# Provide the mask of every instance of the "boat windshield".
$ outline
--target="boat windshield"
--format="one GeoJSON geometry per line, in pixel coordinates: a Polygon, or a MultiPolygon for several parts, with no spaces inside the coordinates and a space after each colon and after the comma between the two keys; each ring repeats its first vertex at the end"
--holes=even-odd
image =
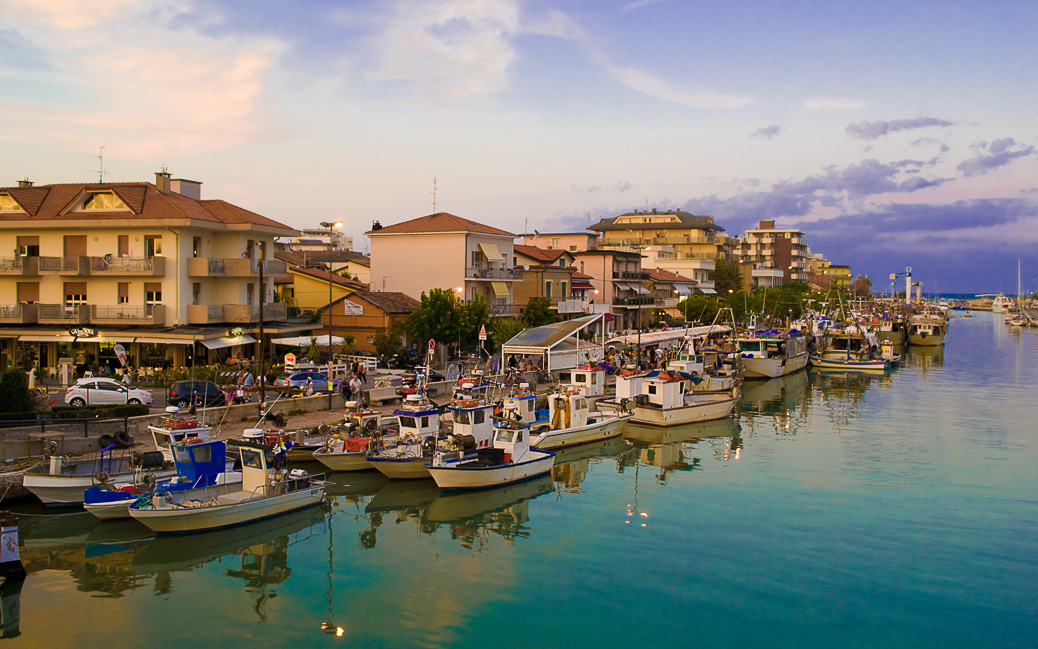
{"type": "Polygon", "coordinates": [[[509,443],[514,442],[520,431],[507,428],[499,428],[495,436],[495,441],[509,443]]]}
{"type": "Polygon", "coordinates": [[[745,351],[749,352],[754,351],[762,351],[764,347],[764,343],[761,341],[739,341],[739,347],[740,351],[745,351]]]}

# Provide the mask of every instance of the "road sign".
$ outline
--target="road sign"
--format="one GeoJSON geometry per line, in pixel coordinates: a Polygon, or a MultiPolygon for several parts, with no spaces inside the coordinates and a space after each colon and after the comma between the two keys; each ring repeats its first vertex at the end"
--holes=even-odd
{"type": "Polygon", "coordinates": [[[434,339],[430,339],[429,343],[429,347],[430,351],[434,350],[436,345],[436,341],[434,339]]]}
{"type": "Polygon", "coordinates": [[[481,326],[479,334],[479,340],[484,341],[487,339],[487,333],[485,327],[485,325],[481,325],[481,326]]]}

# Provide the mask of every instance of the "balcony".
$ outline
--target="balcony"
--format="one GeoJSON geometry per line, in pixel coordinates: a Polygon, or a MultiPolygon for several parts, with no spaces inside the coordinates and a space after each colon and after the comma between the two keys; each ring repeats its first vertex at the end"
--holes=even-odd
{"type": "Polygon", "coordinates": [[[89,274],[90,264],[90,258],[85,256],[59,257],[42,257],[39,258],[39,270],[41,274],[54,274],[68,276],[81,276],[89,274]]]}
{"type": "Polygon", "coordinates": [[[654,299],[654,306],[662,308],[676,308],[678,304],[679,300],[676,298],[658,298],[658,297],[654,299]]]}
{"type": "Polygon", "coordinates": [[[165,325],[165,306],[160,304],[148,305],[138,305],[134,306],[123,304],[125,305],[91,305],[90,310],[90,323],[96,325],[165,325]]]}
{"type": "Polygon", "coordinates": [[[0,276],[39,276],[39,257],[33,257],[21,256],[12,258],[4,258],[0,259],[0,276]]]}
{"type": "Polygon", "coordinates": [[[613,271],[612,276],[612,280],[641,280],[648,279],[648,274],[640,271],[613,271]]]}
{"type": "Polygon", "coordinates": [[[564,314],[583,313],[585,310],[585,303],[579,299],[570,299],[568,300],[560,300],[556,306],[559,314],[564,314]]]}
{"type": "Polygon", "coordinates": [[[465,270],[466,279],[477,279],[501,281],[516,280],[520,279],[521,269],[511,268],[468,267],[465,270]]]}
{"type": "Polygon", "coordinates": [[[165,276],[165,257],[158,256],[149,258],[114,257],[110,256],[90,257],[90,275],[95,276],[135,276],[156,277],[165,276]]]}
{"type": "Polygon", "coordinates": [[[186,306],[186,316],[188,325],[204,325],[224,322],[224,309],[223,305],[200,305],[195,304],[186,306]]]}
{"type": "MultiPolygon", "coordinates": [[[[192,277],[251,277],[258,276],[261,261],[242,258],[230,258],[214,259],[202,257],[187,258],[187,276],[192,277]]],[[[285,262],[280,260],[263,260],[263,266],[264,274],[268,276],[282,276],[287,274],[287,266],[285,262]]]]}
{"type": "Polygon", "coordinates": [[[38,317],[38,304],[18,304],[16,305],[0,305],[0,324],[33,324],[37,323],[38,317]]]}
{"type": "MultiPolygon", "coordinates": [[[[253,323],[259,321],[259,308],[255,305],[226,304],[222,306],[224,323],[253,323]]],[[[287,320],[288,305],[283,303],[272,303],[264,303],[264,321],[267,322],[287,320]]]]}
{"type": "Polygon", "coordinates": [[[640,296],[638,297],[613,297],[613,304],[617,306],[655,306],[655,298],[651,297],[640,296]]]}
{"type": "Polygon", "coordinates": [[[89,305],[38,304],[38,324],[58,324],[62,325],[75,324],[85,324],[89,322],[90,309],[89,305]]]}

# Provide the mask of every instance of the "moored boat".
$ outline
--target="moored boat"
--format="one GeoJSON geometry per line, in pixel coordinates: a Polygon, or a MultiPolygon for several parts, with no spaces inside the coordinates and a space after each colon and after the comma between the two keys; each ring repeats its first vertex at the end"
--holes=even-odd
{"type": "Polygon", "coordinates": [[[228,444],[238,449],[241,459],[243,479],[240,484],[225,484],[160,494],[136,502],[129,507],[131,516],[154,531],[161,533],[187,533],[232,527],[276,516],[317,504],[323,497],[325,485],[324,481],[299,469],[288,471],[287,466],[287,455],[280,456],[272,446],[240,440],[229,440],[228,444]]]}
{"type": "Polygon", "coordinates": [[[807,338],[798,331],[794,330],[783,335],[776,331],[760,332],[752,336],[736,338],[736,342],[745,372],[745,379],[773,378],[786,375],[805,368],[809,359],[807,338]]]}
{"type": "Polygon", "coordinates": [[[113,456],[114,445],[101,450],[96,459],[71,460],[62,456],[50,456],[48,461],[26,470],[23,475],[23,486],[39,498],[47,506],[67,506],[82,505],[84,501],[84,491],[88,488],[106,481],[117,482],[132,482],[136,476],[154,475],[156,479],[167,478],[175,474],[175,470],[159,457],[147,454],[135,453],[131,455],[113,456]]]}
{"type": "MultiPolygon", "coordinates": [[[[534,448],[550,449],[596,441],[620,435],[624,421],[630,418],[631,414],[627,412],[618,412],[614,414],[606,414],[589,411],[586,397],[572,389],[559,389],[548,395],[548,417],[546,422],[535,425],[530,442],[534,448]]],[[[506,406],[502,414],[514,412],[506,406]]]]}
{"type": "Polygon", "coordinates": [[[438,452],[427,467],[436,483],[442,490],[491,488],[528,480],[550,472],[555,456],[552,451],[530,448],[529,427],[521,422],[509,422],[496,428],[492,447],[478,450],[476,457],[464,456],[457,452],[438,452]]]}
{"type": "Polygon", "coordinates": [[[728,391],[706,392],[697,392],[690,389],[691,377],[686,377],[675,371],[652,373],[654,374],[628,379],[639,385],[638,394],[634,399],[632,422],[662,426],[709,421],[729,416],[741,396],[741,385],[737,385],[728,391]]]}
{"type": "Polygon", "coordinates": [[[908,337],[909,345],[928,346],[938,346],[943,345],[947,334],[948,326],[947,320],[942,314],[928,313],[913,315],[909,320],[908,337]]]}

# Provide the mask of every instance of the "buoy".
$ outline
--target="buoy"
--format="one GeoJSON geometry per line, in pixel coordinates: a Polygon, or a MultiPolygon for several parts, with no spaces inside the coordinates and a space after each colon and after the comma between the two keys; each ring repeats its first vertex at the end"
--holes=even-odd
{"type": "Polygon", "coordinates": [[[8,581],[19,581],[24,580],[27,574],[20,560],[18,541],[18,519],[8,511],[0,512],[0,575],[8,581]]]}

